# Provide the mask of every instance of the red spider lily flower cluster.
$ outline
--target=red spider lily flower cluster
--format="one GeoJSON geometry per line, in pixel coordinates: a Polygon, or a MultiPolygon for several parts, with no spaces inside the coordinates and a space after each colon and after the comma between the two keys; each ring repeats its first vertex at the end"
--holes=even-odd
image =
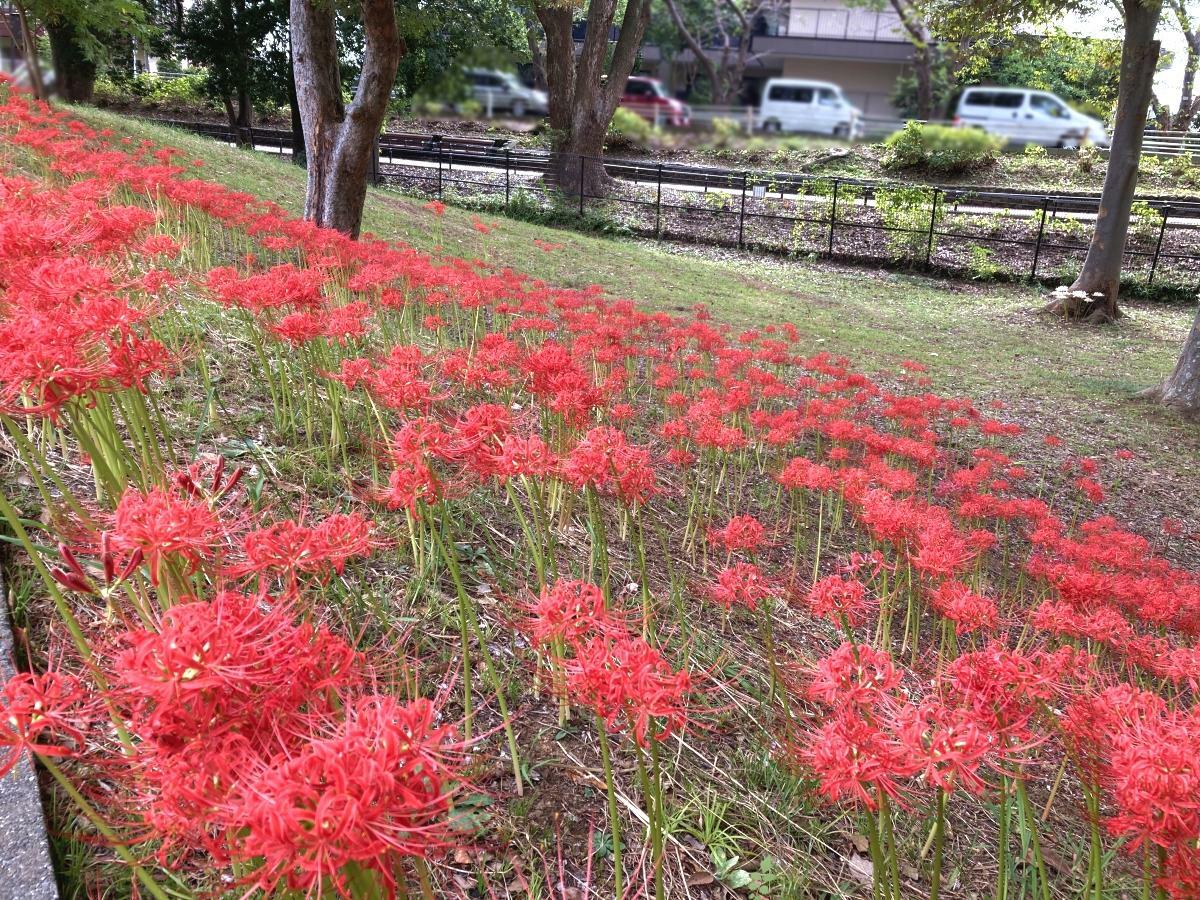
{"type": "Polygon", "coordinates": [[[610,730],[628,729],[643,747],[651,740],[659,740],[685,726],[693,680],[687,671],[675,671],[658,650],[627,629],[625,616],[609,610],[599,586],[576,580],[561,580],[543,590],[537,601],[528,605],[527,629],[535,645],[557,648],[553,662],[565,675],[565,689],[570,700],[594,711],[610,730]]]}

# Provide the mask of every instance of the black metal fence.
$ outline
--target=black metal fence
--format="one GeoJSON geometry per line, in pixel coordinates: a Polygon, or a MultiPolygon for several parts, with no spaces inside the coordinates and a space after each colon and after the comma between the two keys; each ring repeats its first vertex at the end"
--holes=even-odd
{"type": "MultiPolygon", "coordinates": [[[[420,195],[456,200],[481,209],[505,209],[517,215],[550,217],[565,225],[575,215],[590,227],[617,229],[642,236],[940,271],[977,278],[1030,278],[1049,283],[1072,281],[1086,252],[1099,203],[1097,194],[1054,194],[986,188],[893,183],[799,173],[739,170],[558,154],[516,146],[506,140],[455,139],[421,134],[382,134],[379,141],[375,180],[420,195]]],[[[1174,197],[1143,197],[1136,202],[1124,263],[1126,287],[1162,295],[1193,295],[1200,284],[1200,201],[1174,197]]],[[[290,152],[291,132],[249,128],[236,136],[228,127],[170,121],[177,127],[283,154],[290,152]]]]}

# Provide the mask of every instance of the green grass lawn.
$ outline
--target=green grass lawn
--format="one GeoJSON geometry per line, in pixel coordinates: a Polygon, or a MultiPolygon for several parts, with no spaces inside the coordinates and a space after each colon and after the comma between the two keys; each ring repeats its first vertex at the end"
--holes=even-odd
{"type": "MultiPolygon", "coordinates": [[[[672,311],[706,303],[717,318],[743,328],[790,320],[807,335],[807,348],[848,355],[866,370],[887,371],[906,358],[927,364],[936,391],[1005,402],[1012,416],[1049,431],[1059,431],[1078,452],[1103,453],[1122,447],[1137,448],[1160,470],[1187,477],[1200,475],[1200,430],[1134,397],[1138,391],[1158,382],[1171,370],[1193,315],[1191,307],[1126,303],[1127,318],[1117,328],[1092,328],[1047,322],[1034,314],[1042,301],[1038,290],[1028,286],[950,281],[918,275],[614,238],[596,237],[489,215],[484,220],[499,224],[486,237],[473,227],[473,212],[448,207],[440,224],[420,201],[389,190],[370,190],[363,229],[428,251],[438,245],[449,254],[487,259],[563,286],[603,285],[611,294],[636,300],[647,307],[672,311]],[[564,245],[550,253],[533,244],[535,237],[564,245]]],[[[77,108],[71,111],[98,127],[172,144],[205,161],[203,176],[266,198],[298,214],[303,202],[305,172],[283,160],[94,109],[77,108]]]]}

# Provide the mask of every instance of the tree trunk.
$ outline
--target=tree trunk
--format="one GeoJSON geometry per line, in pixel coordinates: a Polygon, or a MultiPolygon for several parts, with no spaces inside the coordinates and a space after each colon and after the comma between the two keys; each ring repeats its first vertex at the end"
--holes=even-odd
{"type": "Polygon", "coordinates": [[[90,103],[93,98],[96,75],[96,64],[86,56],[77,39],[75,26],[65,18],[51,24],[46,24],[56,78],[55,91],[62,99],[72,103],[90,103]]]}
{"type": "MultiPolygon", "coordinates": [[[[705,51],[700,42],[687,27],[676,0],[663,0],[669,15],[679,34],[697,62],[709,79],[713,105],[718,106],[723,105],[725,90],[725,84],[721,73],[705,51]]],[[[720,16],[719,8],[714,14],[720,16]]]]}
{"type": "Polygon", "coordinates": [[[590,197],[602,197],[607,191],[609,179],[604,170],[604,140],[640,48],[649,21],[651,0],[627,0],[616,46],[608,50],[608,37],[617,9],[617,0],[591,0],[588,5],[587,33],[577,59],[571,33],[571,6],[537,6],[534,10],[546,32],[546,80],[550,93],[550,124],[556,134],[554,176],[561,191],[590,197]],[[611,60],[605,81],[605,59],[611,60]]]}
{"type": "Polygon", "coordinates": [[[530,55],[534,89],[543,91],[547,91],[547,81],[545,57],[542,50],[540,35],[541,28],[537,19],[526,12],[525,23],[527,44],[530,55]]]}
{"type": "Polygon", "coordinates": [[[1117,304],[1120,280],[1141,151],[1159,52],[1159,43],[1154,37],[1161,10],[1158,0],[1124,0],[1125,26],[1117,107],[1107,170],[1092,238],[1082,268],[1069,293],[1055,298],[1045,308],[1046,312],[1089,323],[1114,322],[1121,314],[1117,304]]]}
{"type": "Polygon", "coordinates": [[[1174,12],[1178,27],[1184,38],[1187,49],[1180,92],[1180,99],[1173,118],[1168,115],[1166,127],[1184,131],[1189,130],[1196,115],[1198,102],[1194,95],[1195,80],[1200,64],[1200,34],[1196,31],[1187,8],[1187,0],[1170,0],[1171,7],[1174,12]]]}
{"type": "Polygon", "coordinates": [[[891,4],[907,33],[910,41],[914,47],[913,65],[917,86],[917,118],[928,121],[933,116],[933,59],[931,50],[932,38],[927,25],[919,10],[915,8],[910,0],[891,0],[891,4]]]}
{"type": "Polygon", "coordinates": [[[342,102],[334,4],[321,0],[291,0],[290,28],[294,57],[296,95],[305,137],[308,176],[304,213],[305,218],[357,238],[360,231],[368,177],[372,165],[375,143],[384,118],[403,48],[398,31],[392,0],[361,0],[365,39],[359,85],[348,109],[342,102]]]}
{"type": "Polygon", "coordinates": [[[35,99],[42,100],[48,99],[46,89],[37,52],[36,39],[28,16],[22,3],[18,0],[15,4],[22,34],[23,51],[30,77],[31,89],[35,99]]]}
{"type": "Polygon", "coordinates": [[[545,31],[547,40],[546,62],[551,126],[555,134],[554,176],[559,189],[570,194],[600,197],[606,194],[609,182],[601,157],[608,128],[638,54],[649,18],[652,0],[627,0],[618,38],[610,53],[608,37],[617,7],[617,0],[591,0],[588,7],[587,28],[582,48],[576,57],[571,31],[573,14],[570,6],[535,6],[535,12],[545,31]],[[603,80],[606,59],[610,59],[607,80],[603,80]]]}
{"type": "Polygon", "coordinates": [[[1198,309],[1193,325],[1185,341],[1182,352],[1173,373],[1159,386],[1144,392],[1142,396],[1156,401],[1179,412],[1189,419],[1200,420],[1200,308],[1198,309]]]}
{"type": "Polygon", "coordinates": [[[933,117],[934,100],[933,95],[932,63],[928,46],[916,47],[913,58],[914,73],[917,86],[917,118],[929,122],[933,117]]]}
{"type": "Polygon", "coordinates": [[[296,77],[290,32],[288,38],[288,85],[292,140],[292,163],[302,167],[306,166],[305,137],[303,123],[300,112],[296,88],[296,77]]]}

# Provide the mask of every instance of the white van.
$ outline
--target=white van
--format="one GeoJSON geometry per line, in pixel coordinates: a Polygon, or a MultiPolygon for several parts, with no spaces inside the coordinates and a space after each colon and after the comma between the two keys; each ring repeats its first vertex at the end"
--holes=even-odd
{"type": "Polygon", "coordinates": [[[959,102],[955,122],[962,126],[980,128],[1017,144],[1031,143],[1049,147],[1077,148],[1087,141],[1102,146],[1108,146],[1109,138],[1102,123],[1093,118],[1074,111],[1065,101],[1053,94],[1045,91],[1016,88],[986,87],[971,87],[964,92],[959,102]]]}
{"type": "Polygon", "coordinates": [[[827,82],[782,78],[773,78],[766,82],[756,124],[764,132],[810,132],[852,139],[862,137],[862,112],[848,102],[837,85],[827,82]]]}

